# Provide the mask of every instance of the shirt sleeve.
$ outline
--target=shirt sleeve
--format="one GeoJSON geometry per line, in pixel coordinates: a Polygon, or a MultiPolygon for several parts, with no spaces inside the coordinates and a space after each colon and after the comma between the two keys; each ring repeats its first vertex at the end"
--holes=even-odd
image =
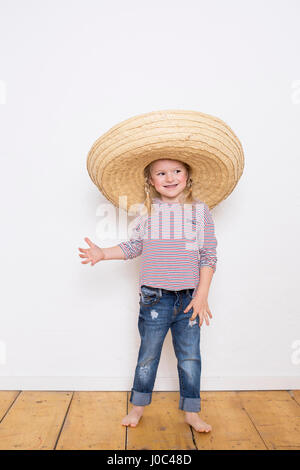
{"type": "Polygon", "coordinates": [[[125,255],[125,260],[131,259],[139,256],[142,252],[143,248],[144,226],[144,219],[142,216],[138,216],[133,225],[133,228],[131,232],[130,239],[127,241],[122,242],[118,244],[123,251],[125,255]]]}
{"type": "Polygon", "coordinates": [[[200,257],[200,270],[204,266],[210,266],[214,272],[216,271],[217,257],[217,250],[216,252],[217,244],[217,240],[215,234],[215,228],[213,218],[208,206],[204,202],[204,212],[203,210],[204,218],[204,228],[203,245],[199,247],[200,257]]]}

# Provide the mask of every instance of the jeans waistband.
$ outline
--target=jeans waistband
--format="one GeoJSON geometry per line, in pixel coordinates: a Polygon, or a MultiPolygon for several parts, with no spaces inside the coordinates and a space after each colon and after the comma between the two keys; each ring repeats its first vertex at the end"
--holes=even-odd
{"type": "MultiPolygon", "coordinates": [[[[179,294],[181,293],[188,294],[191,293],[192,295],[195,289],[196,288],[190,288],[178,290],[170,290],[162,288],[156,287],[144,286],[146,287],[157,291],[158,292],[160,297],[161,297],[163,293],[169,294],[170,293],[174,293],[179,294]]],[[[142,284],[141,289],[143,286],[142,284]]]]}
{"type": "Polygon", "coordinates": [[[162,293],[176,293],[178,294],[183,293],[187,294],[190,293],[191,290],[193,294],[194,288],[189,288],[181,290],[169,290],[162,288],[157,288],[160,294],[161,297],[162,293]]]}

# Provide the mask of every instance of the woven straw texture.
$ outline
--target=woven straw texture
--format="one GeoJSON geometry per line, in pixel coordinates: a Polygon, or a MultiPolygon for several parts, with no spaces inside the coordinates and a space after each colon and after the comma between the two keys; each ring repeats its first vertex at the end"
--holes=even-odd
{"type": "Polygon", "coordinates": [[[230,195],[242,174],[244,167],[244,155],[241,143],[230,127],[223,121],[216,117],[196,111],[178,110],[161,110],[135,116],[114,126],[95,141],[87,156],[87,170],[92,180],[105,197],[116,206],[120,205],[119,196],[127,196],[126,204],[123,208],[127,210],[134,204],[141,204],[145,200],[143,171],[146,165],[155,159],[174,159],[188,163],[192,169],[191,176],[193,183],[193,193],[194,197],[206,203],[210,210],[230,195]]]}

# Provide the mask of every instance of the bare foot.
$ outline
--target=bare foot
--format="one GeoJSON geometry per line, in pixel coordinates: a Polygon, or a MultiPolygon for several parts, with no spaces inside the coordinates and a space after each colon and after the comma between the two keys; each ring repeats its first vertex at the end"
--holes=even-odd
{"type": "Polygon", "coordinates": [[[212,429],[211,425],[208,424],[202,420],[196,412],[185,412],[185,422],[193,427],[195,431],[200,432],[210,432],[212,429]]]}
{"type": "Polygon", "coordinates": [[[133,405],[133,406],[129,413],[124,417],[122,421],[122,425],[127,426],[136,427],[143,413],[144,407],[145,406],[139,406],[133,405]]]}

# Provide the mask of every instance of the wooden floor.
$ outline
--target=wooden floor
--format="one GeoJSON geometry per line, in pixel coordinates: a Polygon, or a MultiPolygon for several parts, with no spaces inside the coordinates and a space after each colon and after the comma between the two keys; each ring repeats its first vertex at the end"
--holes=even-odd
{"type": "Polygon", "coordinates": [[[129,400],[130,392],[104,392],[36,391],[0,391],[0,449],[12,450],[17,449],[35,450],[44,449],[69,450],[74,449],[139,450],[143,449],[156,450],[182,450],[225,449],[254,450],[283,449],[287,450],[300,449],[300,390],[284,391],[201,392],[202,410],[198,415],[212,426],[212,433],[197,433],[188,425],[184,423],[184,412],[178,409],[179,392],[153,392],[151,405],[145,407],[144,414],[136,428],[128,428],[121,425],[121,420],[132,406],[129,400]]]}

